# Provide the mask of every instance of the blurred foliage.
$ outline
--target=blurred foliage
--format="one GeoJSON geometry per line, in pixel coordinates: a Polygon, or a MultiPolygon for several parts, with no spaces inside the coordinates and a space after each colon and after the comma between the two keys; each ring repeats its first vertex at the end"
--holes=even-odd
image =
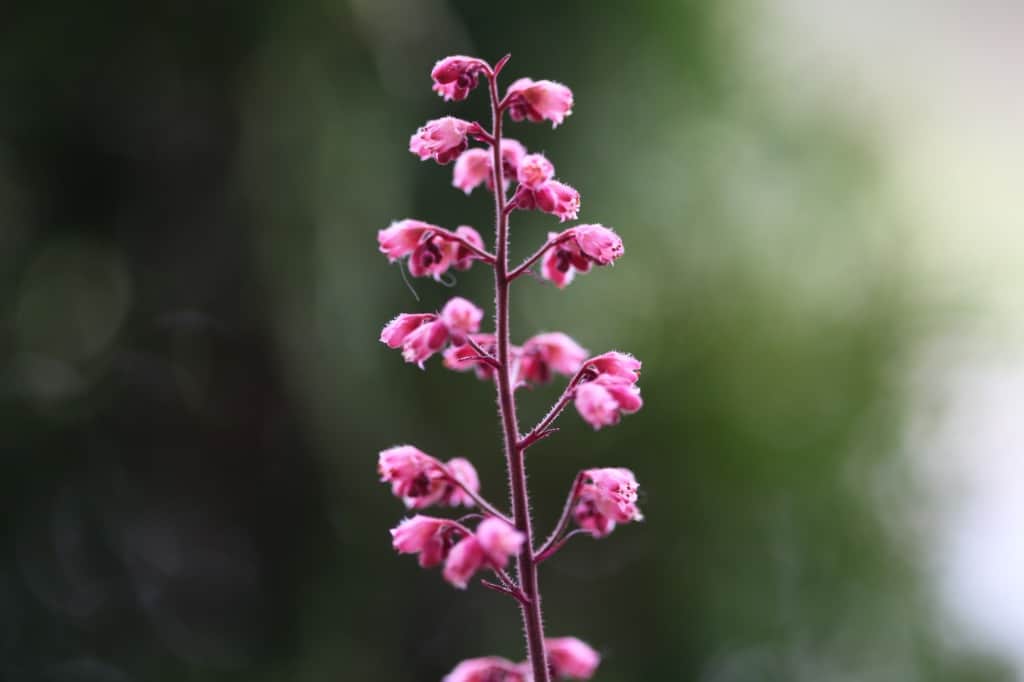
{"type": "MultiPolygon", "coordinates": [[[[463,595],[391,551],[386,532],[404,513],[373,475],[377,450],[406,441],[438,455],[472,457],[492,499],[505,495],[491,386],[432,367],[421,374],[375,341],[380,326],[397,312],[434,309],[453,292],[432,282],[414,281],[420,303],[374,249],[375,231],[404,216],[488,230],[491,206],[482,191],[466,199],[450,186],[449,170],[416,162],[406,151],[407,136],[424,120],[454,110],[460,117],[486,117],[482,96],[448,107],[430,92],[427,71],[444,54],[514,55],[505,75],[548,77],[572,86],[577,110],[561,129],[515,124],[509,133],[553,159],[562,178],[583,192],[582,220],[614,226],[626,240],[627,256],[613,269],[594,271],[563,292],[527,280],[514,291],[514,327],[521,336],[562,329],[596,352],[618,347],[644,359],[644,411],[597,435],[567,413],[561,433],[530,452],[531,484],[539,528],[552,523],[575,471],[590,465],[626,465],[638,473],[647,521],[600,542],[574,541],[542,574],[549,633],[579,635],[605,653],[600,680],[1010,680],[999,665],[944,646],[914,556],[885,521],[905,495],[895,451],[904,405],[896,379],[925,316],[899,249],[901,213],[879,185],[871,140],[851,122],[790,102],[789,84],[759,82],[742,47],[758,29],[743,2],[519,2],[512,8],[488,3],[384,0],[236,3],[42,1],[16,4],[0,33],[0,320],[0,412],[3,418],[3,551],[0,555],[0,677],[6,680],[437,680],[460,659],[490,653],[521,657],[519,615],[502,597],[476,588],[463,595]]],[[[529,253],[553,226],[545,215],[514,216],[513,253],[529,253]]],[[[459,277],[457,292],[481,303],[489,301],[489,273],[479,267],[459,277]]],[[[531,424],[558,393],[557,385],[522,397],[522,420],[531,424]]]]}

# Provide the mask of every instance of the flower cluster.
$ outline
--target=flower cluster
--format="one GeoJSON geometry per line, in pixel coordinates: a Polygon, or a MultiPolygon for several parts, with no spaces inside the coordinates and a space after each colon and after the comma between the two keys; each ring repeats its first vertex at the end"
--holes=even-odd
{"type": "Polygon", "coordinates": [[[531,533],[524,452],[555,431],[552,425],[572,402],[583,420],[595,429],[613,425],[643,406],[638,383],[641,361],[615,350],[595,356],[561,330],[538,333],[517,345],[511,343],[509,297],[511,284],[539,264],[539,276],[561,289],[594,266],[612,266],[624,253],[623,242],[614,230],[599,224],[579,224],[551,234],[535,253],[513,269],[508,263],[509,217],[516,210],[539,210],[565,221],[578,218],[581,194],[556,177],[555,164],[544,154],[532,153],[517,141],[503,137],[501,121],[506,112],[513,121],[550,122],[556,128],[571,114],[575,98],[568,87],[550,80],[516,79],[499,99],[497,80],[509,57],[493,65],[474,57],[457,55],[438,60],[431,73],[434,91],[446,101],[462,101],[486,79],[495,123],[489,132],[478,123],[447,115],[427,122],[410,137],[409,152],[442,165],[454,162],[451,184],[468,195],[483,184],[495,197],[495,252],[488,252],[478,231],[466,224],[452,230],[414,219],[399,220],[377,233],[378,248],[391,262],[404,261],[410,275],[441,280],[451,269],[466,270],[478,261],[495,269],[495,329],[480,331],[485,311],[462,297],[451,298],[438,312],[401,313],[381,329],[380,341],[420,367],[440,352],[445,368],[474,374],[495,384],[511,491],[511,514],[483,498],[477,470],[467,459],[456,457],[443,462],[411,445],[398,445],[379,452],[378,474],[408,509],[472,506],[473,512],[456,520],[418,514],[403,520],[390,532],[397,553],[416,555],[421,568],[440,567],[444,580],[461,590],[479,573],[489,576],[481,585],[516,599],[523,614],[529,660],[518,663],[492,656],[462,661],[444,678],[444,682],[536,682],[591,678],[601,660],[596,650],[575,637],[545,638],[536,569],[576,534],[605,538],[618,525],[643,519],[637,504],[638,485],[631,470],[623,468],[590,468],[578,473],[554,532],[537,547],[531,533]],[[513,411],[517,389],[550,383],[557,375],[569,378],[561,395],[545,416],[523,436],[513,411]],[[516,558],[515,578],[506,570],[511,558],[516,558]]]}

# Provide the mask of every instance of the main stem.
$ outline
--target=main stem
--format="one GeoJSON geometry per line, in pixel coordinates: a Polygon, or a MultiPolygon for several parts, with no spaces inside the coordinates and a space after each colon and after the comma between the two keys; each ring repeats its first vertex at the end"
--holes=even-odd
{"type": "Polygon", "coordinates": [[[497,87],[497,75],[488,77],[492,112],[493,171],[496,217],[495,271],[497,358],[497,387],[499,414],[502,424],[515,527],[525,536],[517,561],[519,586],[526,600],[521,605],[528,651],[534,682],[550,682],[544,639],[541,604],[529,508],[529,501],[524,462],[524,449],[520,446],[515,402],[510,371],[510,346],[508,254],[508,217],[505,210],[505,196],[501,150],[502,116],[497,87]]]}

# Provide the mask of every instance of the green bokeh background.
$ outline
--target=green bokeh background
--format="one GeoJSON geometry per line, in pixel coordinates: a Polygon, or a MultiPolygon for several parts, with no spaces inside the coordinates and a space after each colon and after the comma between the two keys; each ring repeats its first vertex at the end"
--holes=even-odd
{"type": "MultiPolygon", "coordinates": [[[[481,655],[523,656],[519,618],[507,599],[475,587],[462,594],[390,549],[388,531],[405,513],[374,476],[377,451],[407,441],[441,457],[468,456],[480,470],[485,495],[504,500],[504,478],[491,386],[431,364],[421,373],[376,341],[381,325],[400,311],[434,310],[455,293],[488,305],[491,282],[483,266],[459,275],[454,288],[414,280],[419,302],[376,250],[375,231],[404,216],[491,233],[488,194],[465,196],[450,186],[450,171],[408,155],[407,136],[428,117],[486,118],[484,97],[447,105],[429,91],[428,68],[444,54],[513,55],[504,77],[551,78],[571,85],[577,106],[562,128],[512,123],[508,134],[547,154],[583,197],[581,220],[613,226],[624,238],[627,255],[613,268],[594,270],[563,291],[526,279],[513,292],[513,327],[519,340],[542,330],[565,330],[591,350],[624,349],[643,359],[644,410],[597,434],[568,411],[560,434],[531,450],[528,463],[536,524],[548,528],[577,469],[628,465],[640,480],[645,521],[597,541],[577,540],[541,571],[548,633],[583,637],[605,655],[597,680],[998,681],[1012,678],[1001,664],[943,640],[942,617],[924,579],[918,548],[887,523],[915,504],[898,452],[907,409],[901,380],[915,342],[935,317],[904,254],[912,216],[880,180],[878,142],[853,116],[790,104],[801,84],[765,81],[744,50],[757,33],[757,13],[742,2],[338,2],[39,2],[16,5],[0,34],[0,279],[3,550],[0,556],[0,678],[13,681],[230,680],[439,680],[460,659],[481,655]]],[[[512,226],[513,256],[528,255],[556,224],[549,216],[516,214],[512,226]]],[[[539,417],[561,389],[556,385],[520,397],[524,427],[539,417]]]]}

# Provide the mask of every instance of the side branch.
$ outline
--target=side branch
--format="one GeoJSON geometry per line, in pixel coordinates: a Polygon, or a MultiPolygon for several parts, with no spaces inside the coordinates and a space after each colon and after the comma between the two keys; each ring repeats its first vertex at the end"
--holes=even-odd
{"type": "Polygon", "coordinates": [[[574,396],[576,387],[584,381],[593,378],[593,370],[584,366],[574,375],[558,400],[536,426],[518,442],[519,448],[524,449],[551,434],[550,426],[558,417],[574,396]]]}
{"type": "Polygon", "coordinates": [[[555,551],[557,551],[556,544],[568,525],[572,514],[573,508],[583,488],[585,475],[583,471],[580,471],[575,478],[568,495],[561,515],[553,531],[545,542],[537,552],[537,556],[546,558],[555,551]]]}
{"type": "Polygon", "coordinates": [[[507,281],[513,281],[527,272],[547,251],[566,239],[560,235],[550,239],[546,242],[534,253],[508,274],[507,281]]]}
{"type": "Polygon", "coordinates": [[[504,521],[512,525],[512,520],[498,510],[490,503],[457,478],[448,468],[442,465],[442,470],[447,480],[457,486],[469,496],[483,511],[504,521]]]}
{"type": "Polygon", "coordinates": [[[447,230],[433,232],[428,232],[424,235],[424,239],[428,239],[435,234],[445,240],[454,242],[465,248],[480,260],[492,266],[496,263],[496,257],[492,254],[483,249],[479,248],[460,236],[447,230]]]}

